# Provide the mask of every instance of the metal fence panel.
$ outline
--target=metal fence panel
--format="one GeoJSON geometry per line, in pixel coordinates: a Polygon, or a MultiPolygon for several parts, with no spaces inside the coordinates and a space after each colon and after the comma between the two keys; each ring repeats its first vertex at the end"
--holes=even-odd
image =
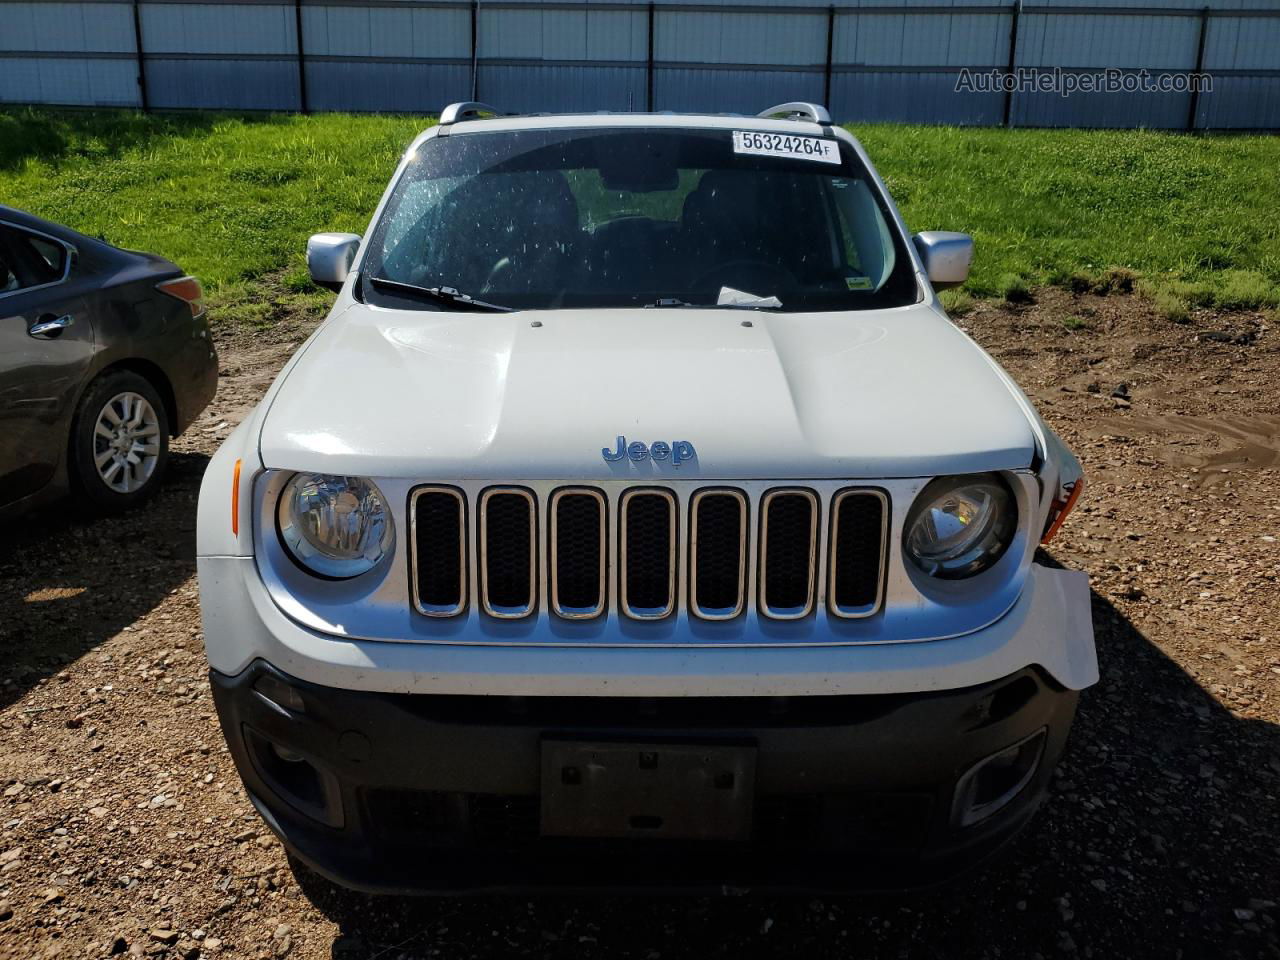
{"type": "MultiPolygon", "coordinates": [[[[1197,121],[1203,129],[1280,129],[1280,77],[1218,77],[1215,82],[1213,95],[1201,98],[1197,121]]],[[[1269,176],[1275,171],[1265,171],[1260,175],[1269,176]]]]}
{"type": "Polygon", "coordinates": [[[179,54],[292,54],[295,49],[295,14],[292,6],[213,3],[190,4],[168,3],[144,3],[140,8],[145,49],[148,54],[166,53],[179,54]]]}
{"type": "Polygon", "coordinates": [[[438,9],[378,7],[307,6],[302,11],[306,53],[310,56],[344,56],[376,59],[413,57],[435,59],[470,59],[470,15],[466,9],[438,9]]]}
{"type": "Polygon", "coordinates": [[[840,116],[859,122],[909,122],[963,125],[999,125],[1003,115],[1004,95],[1000,93],[954,93],[955,78],[953,73],[879,72],[860,72],[838,73],[833,79],[831,101],[840,105],[840,116]]]}
{"type": "Polygon", "coordinates": [[[470,99],[470,63],[442,64],[413,62],[309,61],[306,68],[308,98],[311,109],[323,111],[426,113],[440,110],[439,104],[470,99]]]}
{"type": "Polygon", "coordinates": [[[824,63],[826,44],[826,14],[792,13],[782,16],[772,12],[748,13],[716,13],[677,11],[663,14],[658,18],[655,31],[655,57],[660,61],[718,64],[815,66],[824,63]]]}
{"type": "Polygon", "coordinates": [[[838,119],[1057,126],[1270,129],[1280,128],[1280,7],[1268,0],[1189,0],[850,0],[834,5],[806,0],[352,0],[0,0],[0,101],[193,108],[429,111],[475,94],[513,111],[636,109],[754,112],[766,104],[792,99],[826,101],[838,119]],[[1188,72],[1202,62],[1215,85],[1202,93],[1053,93],[956,90],[960,71],[1030,70],[1188,72]]]}
{"type": "Polygon", "coordinates": [[[56,3],[19,2],[0,5],[0,50],[27,51],[43,51],[65,53],[80,51],[131,52],[134,48],[131,8],[128,4],[113,3],[91,4],[62,2],[56,3]]]}
{"type": "Polygon", "coordinates": [[[0,102],[64,104],[109,107],[135,107],[139,105],[135,65],[129,60],[44,59],[0,57],[0,102]]]}
{"type": "Polygon", "coordinates": [[[478,13],[479,56],[486,60],[525,60],[598,61],[645,60],[647,53],[647,18],[645,13],[637,11],[487,8],[482,4],[478,13]]]}
{"type": "Polygon", "coordinates": [[[566,111],[590,111],[605,109],[621,111],[644,109],[646,83],[644,67],[519,64],[495,64],[485,66],[478,94],[487,101],[497,101],[513,112],[536,112],[544,110],[548,101],[563,104],[566,111]]]}
{"type": "Polygon", "coordinates": [[[271,60],[185,59],[149,58],[146,69],[150,104],[157,108],[208,109],[292,110],[299,104],[298,77],[295,63],[288,61],[271,60]]]}
{"type": "Polygon", "coordinates": [[[1187,123],[1190,96],[1184,93],[1134,93],[1121,96],[1103,93],[1077,93],[1065,98],[1055,93],[1019,93],[1013,98],[1012,121],[1014,126],[1065,127],[1181,129],[1187,123]]]}
{"type": "Polygon", "coordinates": [[[1017,61],[1019,66],[1090,68],[1135,68],[1187,70],[1195,64],[1199,35],[1199,18],[1190,17],[1109,15],[1059,15],[1026,12],[1020,17],[1017,61]]]}
{"type": "Polygon", "coordinates": [[[654,71],[655,102],[662,110],[733,112],[750,115],[774,103],[796,100],[817,101],[822,100],[823,76],[815,71],[791,70],[670,68],[663,67],[654,71]]]}
{"type": "Polygon", "coordinates": [[[1249,18],[1241,16],[1228,19],[1211,20],[1208,25],[1205,52],[1205,70],[1277,70],[1280,66],[1280,17],[1264,18],[1249,18]]]}

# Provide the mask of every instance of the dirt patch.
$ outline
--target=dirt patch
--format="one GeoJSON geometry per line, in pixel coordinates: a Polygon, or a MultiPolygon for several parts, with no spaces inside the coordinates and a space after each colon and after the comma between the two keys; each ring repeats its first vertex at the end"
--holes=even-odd
{"type": "Polygon", "coordinates": [[[1047,807],[1006,857],[961,883],[935,893],[897,898],[682,900],[611,898],[372,900],[307,880],[305,891],[245,799],[219,732],[205,676],[193,559],[195,500],[203,465],[315,323],[304,310],[265,331],[238,330],[219,339],[223,370],[218,400],[174,448],[173,473],[157,501],[130,516],[87,524],[60,506],[19,521],[0,561],[0,956],[432,957],[485,955],[667,957],[732,956],[1280,957],[1276,926],[1280,896],[1280,488],[1277,484],[1280,342],[1261,314],[1197,315],[1189,325],[1170,324],[1137,298],[1047,291],[1017,308],[982,305],[962,323],[1007,367],[1084,460],[1090,480],[1085,499],[1046,559],[1090,572],[1103,681],[1087,695],[1047,807]]]}

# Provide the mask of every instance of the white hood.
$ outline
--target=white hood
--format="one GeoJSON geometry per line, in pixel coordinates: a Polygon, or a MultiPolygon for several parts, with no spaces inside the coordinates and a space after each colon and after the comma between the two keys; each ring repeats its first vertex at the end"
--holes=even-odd
{"type": "Polygon", "coordinates": [[[263,425],[259,448],[266,467],[346,474],[427,479],[774,478],[855,478],[908,477],[1026,467],[1032,460],[1035,441],[1027,410],[987,355],[928,305],[858,313],[782,314],[728,310],[676,309],[540,311],[502,314],[388,310],[356,304],[321,328],[276,391],[263,425]],[[628,441],[690,443],[697,457],[686,462],[606,461],[600,450],[615,447],[619,434],[628,441]]]}

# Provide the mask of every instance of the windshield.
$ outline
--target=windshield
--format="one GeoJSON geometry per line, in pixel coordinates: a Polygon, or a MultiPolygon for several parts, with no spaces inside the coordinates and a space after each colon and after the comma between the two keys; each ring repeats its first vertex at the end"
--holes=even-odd
{"type": "Polygon", "coordinates": [[[361,297],[407,309],[451,309],[440,290],[516,309],[726,305],[789,310],[854,310],[906,305],[919,299],[911,262],[865,169],[848,145],[824,138],[715,130],[615,128],[455,134],[428,139],[410,160],[374,230],[362,267],[361,297]]]}

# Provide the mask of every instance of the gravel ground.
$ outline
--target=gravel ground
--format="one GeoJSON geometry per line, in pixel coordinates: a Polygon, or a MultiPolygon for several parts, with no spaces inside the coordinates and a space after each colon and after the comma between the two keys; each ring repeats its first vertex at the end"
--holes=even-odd
{"type": "Polygon", "coordinates": [[[205,676],[193,556],[196,494],[206,458],[247,410],[306,332],[306,320],[288,320],[259,337],[223,337],[223,382],[215,405],[175,447],[171,477],[155,502],[131,516],[87,523],[61,505],[10,524],[0,561],[0,956],[330,957],[617,956],[651,959],[688,956],[1097,957],[1280,957],[1280,690],[1280,336],[1260,315],[1199,315],[1181,327],[1159,319],[1137,299],[1042,291],[1035,305],[981,307],[963,323],[1010,370],[1087,464],[1086,498],[1052,549],[1052,560],[1090,572],[1103,681],[1086,695],[1051,796],[1034,824],[1001,860],[950,888],[899,898],[677,900],[598,898],[372,900],[294,877],[280,848],[251,812],[221,739],[205,676]]]}

